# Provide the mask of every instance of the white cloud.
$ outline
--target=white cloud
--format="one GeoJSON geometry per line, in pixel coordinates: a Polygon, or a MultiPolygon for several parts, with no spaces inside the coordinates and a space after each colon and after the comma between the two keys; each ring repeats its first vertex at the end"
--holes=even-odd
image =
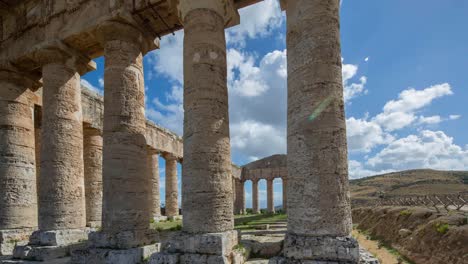
{"type": "Polygon", "coordinates": [[[451,120],[456,120],[460,118],[462,116],[460,115],[450,115],[449,118],[451,120]]]}
{"type": "Polygon", "coordinates": [[[80,84],[85,87],[94,92],[102,95],[103,94],[103,90],[96,87],[90,83],[90,82],[83,78],[80,79],[80,84]]]}
{"type": "Polygon", "coordinates": [[[441,122],[442,122],[442,118],[438,115],[433,115],[435,116],[424,117],[426,116],[419,116],[419,118],[418,122],[422,124],[437,124],[441,122]]]}
{"type": "Polygon", "coordinates": [[[183,30],[180,30],[176,32],[175,31],[175,35],[167,35],[162,38],[160,44],[160,49],[151,52],[148,58],[150,63],[155,71],[160,74],[178,82],[179,84],[183,84],[183,42],[184,34],[183,30]]]}
{"type": "Polygon", "coordinates": [[[100,88],[103,89],[104,87],[104,79],[103,78],[99,78],[98,80],[100,88]]]}
{"type": "Polygon", "coordinates": [[[226,37],[228,44],[237,44],[242,46],[245,45],[246,37],[251,39],[259,37],[264,37],[270,35],[274,30],[279,28],[285,20],[285,17],[281,11],[278,0],[266,0],[239,10],[240,18],[241,23],[227,30],[226,37]]]}
{"type": "Polygon", "coordinates": [[[346,120],[347,125],[347,129],[348,147],[351,151],[359,151],[368,152],[372,150],[375,146],[383,144],[387,144],[394,140],[393,136],[389,134],[384,132],[380,126],[376,123],[365,119],[358,119],[351,117],[346,120]]]}
{"type": "Polygon", "coordinates": [[[367,57],[363,60],[366,62],[368,62],[370,58],[371,57],[367,57]]]}
{"type": "Polygon", "coordinates": [[[427,168],[447,170],[464,170],[468,169],[468,147],[464,149],[453,142],[453,138],[448,136],[443,131],[437,131],[423,130],[417,135],[411,135],[394,141],[387,146],[366,162],[372,169],[384,170],[388,169],[399,170],[421,168],[427,168]]]}
{"type": "MultiPolygon", "coordinates": [[[[422,90],[416,90],[412,88],[402,91],[399,95],[398,99],[387,102],[383,108],[383,112],[377,115],[374,120],[386,130],[391,131],[401,129],[411,124],[418,119],[415,114],[424,107],[430,105],[433,100],[448,95],[452,95],[453,93],[449,84],[447,83],[443,83],[426,88],[422,90]]],[[[428,120],[427,119],[419,120],[423,122],[428,120]]],[[[430,121],[435,121],[433,117],[430,121]]]]}
{"type": "Polygon", "coordinates": [[[286,153],[286,142],[285,137],[286,131],[273,127],[272,125],[266,124],[251,120],[248,120],[232,124],[230,128],[231,138],[231,144],[233,151],[237,151],[249,156],[250,158],[255,159],[278,153],[286,153]]]}
{"type": "MultiPolygon", "coordinates": [[[[352,83],[351,81],[356,75],[358,71],[358,65],[348,64],[346,64],[342,63],[342,73],[344,92],[344,98],[345,102],[349,102],[351,99],[356,97],[361,94],[367,94],[367,89],[366,91],[365,86],[367,82],[367,77],[365,76],[361,76],[358,81],[359,82],[354,82],[352,83]]],[[[343,58],[342,61],[343,63],[343,58]]]]}
{"type": "Polygon", "coordinates": [[[354,160],[349,160],[348,162],[348,166],[349,176],[351,179],[355,179],[381,174],[388,173],[393,171],[395,171],[391,169],[385,170],[376,171],[378,170],[372,170],[365,167],[361,162],[354,160]]]}

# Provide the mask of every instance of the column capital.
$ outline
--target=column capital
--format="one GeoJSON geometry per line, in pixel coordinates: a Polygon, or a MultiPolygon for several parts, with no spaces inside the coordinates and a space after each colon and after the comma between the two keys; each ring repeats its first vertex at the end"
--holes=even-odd
{"type": "Polygon", "coordinates": [[[165,152],[166,153],[162,153],[161,156],[166,160],[175,160],[179,161],[181,159],[175,155],[171,153],[165,152]]]}
{"type": "Polygon", "coordinates": [[[143,32],[138,28],[133,25],[123,21],[115,20],[109,20],[101,23],[98,27],[96,31],[97,36],[99,41],[104,46],[107,42],[116,40],[128,42],[133,43],[137,43],[140,47],[140,49],[144,55],[145,54],[150,51],[159,48],[159,39],[155,38],[149,37],[143,32]]]}
{"type": "Polygon", "coordinates": [[[39,80],[39,77],[30,76],[29,74],[24,72],[17,68],[17,67],[7,60],[0,60],[0,80],[4,80],[12,82],[16,84],[30,88],[33,90],[35,90],[42,86],[42,84],[39,80]]]}
{"type": "Polygon", "coordinates": [[[285,9],[286,11],[287,5],[288,0],[279,0],[281,9],[282,10],[284,11],[285,9]]]}
{"type": "Polygon", "coordinates": [[[81,75],[96,69],[96,63],[86,56],[82,54],[78,51],[68,46],[62,42],[57,40],[53,40],[37,47],[33,52],[33,58],[42,66],[53,63],[60,63],[65,65],[77,71],[81,75]]]}
{"type": "Polygon", "coordinates": [[[240,24],[240,17],[236,7],[233,0],[199,0],[195,1],[191,0],[180,0],[177,7],[179,12],[179,16],[182,22],[184,21],[187,14],[191,11],[198,9],[206,9],[211,10],[223,17],[225,26],[226,28],[234,26],[240,24]]]}

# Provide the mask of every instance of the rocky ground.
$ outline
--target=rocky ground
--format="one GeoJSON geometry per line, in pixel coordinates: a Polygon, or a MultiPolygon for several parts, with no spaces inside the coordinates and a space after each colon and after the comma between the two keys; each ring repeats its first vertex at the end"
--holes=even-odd
{"type": "Polygon", "coordinates": [[[465,212],[450,211],[449,213],[443,212],[439,213],[435,211],[426,208],[412,207],[379,207],[377,208],[357,208],[353,210],[353,221],[358,229],[368,237],[374,240],[380,241],[381,247],[390,246],[395,249],[412,262],[418,264],[438,264],[442,263],[453,264],[463,264],[468,263],[468,214],[465,212]]]}

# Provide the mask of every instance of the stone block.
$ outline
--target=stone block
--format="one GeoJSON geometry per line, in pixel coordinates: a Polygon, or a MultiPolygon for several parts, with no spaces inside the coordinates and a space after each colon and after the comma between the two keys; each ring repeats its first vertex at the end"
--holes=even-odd
{"type": "Polygon", "coordinates": [[[134,264],[141,263],[146,260],[149,259],[152,254],[159,252],[160,248],[160,243],[153,244],[129,249],[120,249],[98,248],[89,248],[80,250],[76,250],[72,252],[72,258],[71,263],[76,264],[134,264]]]}
{"type": "Polygon", "coordinates": [[[175,254],[161,253],[157,253],[153,255],[152,255],[148,263],[149,264],[179,264],[180,254],[175,254]]]}
{"type": "Polygon", "coordinates": [[[71,259],[69,258],[71,257],[64,257],[66,258],[62,258],[51,260],[46,261],[48,262],[43,262],[24,260],[18,260],[14,259],[10,260],[6,260],[0,261],[0,264],[39,264],[43,263],[52,264],[69,264],[71,259]]]}
{"type": "Polygon", "coordinates": [[[170,253],[178,253],[193,254],[208,255],[229,256],[231,253],[234,246],[238,244],[238,236],[237,231],[227,231],[229,232],[198,234],[194,234],[183,232],[176,232],[169,237],[168,241],[163,244],[163,251],[170,253]]]}
{"type": "Polygon", "coordinates": [[[66,230],[40,231],[40,230],[33,232],[30,238],[30,245],[51,246],[64,246],[73,244],[87,240],[90,229],[68,229],[66,230]]]}
{"type": "Polygon", "coordinates": [[[306,260],[323,261],[332,261],[347,263],[358,263],[359,259],[359,246],[356,240],[351,237],[313,236],[303,236],[291,234],[287,234],[284,243],[284,248],[283,252],[286,257],[292,259],[306,260]]]}
{"type": "Polygon", "coordinates": [[[27,228],[23,229],[16,229],[0,230],[0,256],[5,256],[14,254],[13,253],[14,247],[17,245],[22,246],[20,245],[25,245],[28,243],[29,239],[30,236],[33,231],[33,229],[27,228]]]}
{"type": "Polygon", "coordinates": [[[43,261],[48,261],[54,259],[66,257],[69,255],[69,247],[65,246],[33,246],[27,245],[25,246],[19,246],[15,247],[13,254],[13,258],[18,259],[24,260],[43,261]]]}
{"type": "Polygon", "coordinates": [[[135,230],[123,231],[116,233],[97,232],[93,232],[89,234],[89,241],[94,247],[101,248],[127,249],[137,247],[141,247],[150,244],[154,244],[157,239],[157,232],[154,230],[147,229],[145,230],[135,230]]]}

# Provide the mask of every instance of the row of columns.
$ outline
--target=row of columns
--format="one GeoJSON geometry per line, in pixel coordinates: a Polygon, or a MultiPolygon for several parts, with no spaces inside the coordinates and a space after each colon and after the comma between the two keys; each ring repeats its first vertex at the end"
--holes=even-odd
{"type": "MultiPolygon", "coordinates": [[[[238,180],[234,180],[233,184],[235,184],[234,193],[235,193],[234,206],[234,214],[242,214],[246,212],[244,183],[246,181],[238,180]]],[[[274,179],[267,179],[267,213],[275,213],[274,202],[274,179]]],[[[260,213],[258,184],[259,179],[255,179],[257,180],[252,180],[252,210],[254,214],[260,213]]],[[[287,208],[287,180],[282,178],[283,189],[282,193],[283,211],[286,212],[287,208]]]]}
{"type": "MultiPolygon", "coordinates": [[[[356,264],[354,245],[348,237],[351,229],[350,203],[347,178],[346,136],[341,71],[341,59],[339,29],[339,0],[283,0],[287,16],[288,79],[288,212],[288,230],[284,246],[284,256],[293,259],[343,260],[356,264]]],[[[227,15],[234,2],[207,0],[194,2],[186,0],[179,5],[186,8],[180,12],[184,25],[184,136],[183,205],[184,211],[183,230],[188,233],[212,233],[233,231],[233,213],[229,131],[225,27],[233,18],[227,15]]],[[[148,229],[152,194],[147,169],[147,152],[144,135],[145,127],[144,92],[142,57],[146,51],[141,32],[128,24],[109,22],[101,26],[98,31],[104,48],[105,66],[105,79],[103,150],[103,228],[101,233],[118,238],[121,232],[144,232],[148,229]]],[[[41,176],[39,180],[39,226],[40,230],[80,229],[85,226],[85,210],[82,144],[83,136],[79,79],[83,66],[81,58],[61,49],[52,49],[38,55],[42,65],[44,88],[44,116],[41,140],[41,176]]],[[[11,115],[21,108],[29,113],[19,94],[1,102],[2,111],[9,113],[0,120],[7,123],[6,136],[1,137],[11,146],[0,157],[1,170],[16,170],[21,177],[2,177],[0,185],[11,192],[7,199],[1,205],[23,222],[33,218],[33,212],[24,216],[33,201],[17,199],[18,191],[16,181],[29,184],[26,193],[33,193],[34,169],[34,158],[26,154],[34,151],[31,144],[15,141],[14,136],[33,136],[32,127],[12,120],[11,115]],[[11,150],[29,156],[11,158],[11,150]]],[[[125,247],[139,245],[149,240],[135,234],[136,241],[126,243],[125,247]]],[[[254,207],[258,210],[258,184],[254,182],[254,207]]],[[[26,88],[9,82],[8,88],[22,92],[26,88]]],[[[5,223],[13,223],[18,219],[8,218],[5,223]]],[[[25,115],[23,120],[30,122],[32,118],[25,115]]],[[[272,181],[267,191],[272,194],[272,181]]]]}
{"type": "MultiPolygon", "coordinates": [[[[70,229],[84,230],[86,226],[96,227],[102,225],[104,231],[130,230],[147,227],[150,217],[160,216],[158,157],[157,153],[148,153],[145,139],[146,121],[144,110],[144,94],[141,38],[133,27],[123,25],[124,31],[114,32],[123,26],[119,23],[111,23],[100,28],[106,59],[105,75],[106,87],[104,125],[103,135],[97,130],[87,127],[83,129],[80,76],[89,69],[88,60],[58,42],[37,51],[34,56],[41,64],[43,81],[41,125],[35,128],[33,94],[31,90],[34,83],[12,66],[2,62],[0,73],[0,187],[2,191],[0,199],[0,230],[27,228],[36,229],[40,232],[70,229]]],[[[166,179],[166,215],[178,216],[177,167],[177,157],[165,155],[167,168],[166,179]]]]}

